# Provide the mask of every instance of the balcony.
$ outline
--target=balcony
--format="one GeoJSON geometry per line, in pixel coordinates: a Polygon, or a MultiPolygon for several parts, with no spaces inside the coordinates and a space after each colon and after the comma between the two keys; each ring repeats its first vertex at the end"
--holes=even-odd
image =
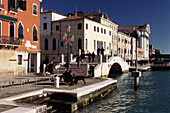
{"type": "Polygon", "coordinates": [[[4,5],[2,4],[0,4],[0,10],[4,10],[4,5]]]}
{"type": "Polygon", "coordinates": [[[17,14],[17,8],[9,7],[9,12],[15,14],[17,14]]]}
{"type": "Polygon", "coordinates": [[[0,47],[4,48],[7,47],[12,48],[16,48],[22,46],[22,39],[14,37],[2,36],[0,36],[0,47]]]}

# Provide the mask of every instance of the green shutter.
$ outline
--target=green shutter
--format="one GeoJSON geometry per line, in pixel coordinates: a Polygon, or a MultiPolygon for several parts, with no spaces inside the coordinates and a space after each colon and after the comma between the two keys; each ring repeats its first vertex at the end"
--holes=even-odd
{"type": "Polygon", "coordinates": [[[8,21],[17,22],[18,20],[19,19],[15,18],[3,15],[0,14],[0,19],[8,21]]]}

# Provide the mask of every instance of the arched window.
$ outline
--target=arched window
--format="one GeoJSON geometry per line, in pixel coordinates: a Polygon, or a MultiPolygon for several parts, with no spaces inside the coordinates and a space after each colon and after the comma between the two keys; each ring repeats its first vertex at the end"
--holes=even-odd
{"type": "Polygon", "coordinates": [[[24,38],[23,35],[23,27],[21,23],[19,23],[18,28],[18,38],[24,39],[22,38],[24,38]]]}
{"type": "Polygon", "coordinates": [[[78,42],[78,50],[81,49],[82,49],[82,41],[79,37],[78,42]]]}
{"type": "Polygon", "coordinates": [[[96,49],[96,41],[94,39],[94,52],[96,49]]]}
{"type": "Polygon", "coordinates": [[[56,50],[56,40],[57,39],[53,38],[52,43],[52,50],[56,50]]]}
{"type": "Polygon", "coordinates": [[[86,49],[88,49],[88,40],[86,38],[86,49]]]}
{"type": "Polygon", "coordinates": [[[44,41],[44,44],[45,50],[48,50],[48,41],[47,37],[44,41]]]}
{"type": "Polygon", "coordinates": [[[35,26],[33,28],[33,41],[38,41],[37,34],[37,30],[35,26]]]}
{"type": "Polygon", "coordinates": [[[82,24],[80,23],[79,22],[78,27],[79,30],[82,29],[82,24]]]}
{"type": "Polygon", "coordinates": [[[10,37],[14,37],[14,23],[12,22],[8,23],[10,24],[10,28],[9,33],[10,31],[9,35],[10,37]]]}

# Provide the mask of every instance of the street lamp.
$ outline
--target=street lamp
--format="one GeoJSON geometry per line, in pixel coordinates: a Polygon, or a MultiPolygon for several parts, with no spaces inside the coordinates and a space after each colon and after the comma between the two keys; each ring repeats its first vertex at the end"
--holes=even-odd
{"type": "Polygon", "coordinates": [[[64,41],[67,41],[65,43],[67,50],[67,69],[69,69],[70,61],[70,49],[69,48],[73,45],[70,43],[74,41],[74,35],[71,35],[70,32],[71,26],[68,25],[66,28],[67,33],[64,33],[63,38],[64,41]]]}
{"type": "Polygon", "coordinates": [[[137,66],[138,61],[137,60],[137,56],[138,58],[137,53],[137,41],[139,40],[140,36],[140,32],[138,30],[134,30],[136,31],[133,31],[132,35],[136,40],[136,71],[132,72],[132,77],[134,77],[134,90],[136,91],[138,89],[139,85],[139,77],[141,76],[141,72],[138,71],[137,66]]]}
{"type": "Polygon", "coordinates": [[[137,59],[138,55],[137,46],[137,42],[139,39],[141,34],[140,33],[138,30],[134,30],[136,31],[133,31],[132,35],[136,40],[136,72],[137,70],[137,66],[138,60],[137,59]]]}

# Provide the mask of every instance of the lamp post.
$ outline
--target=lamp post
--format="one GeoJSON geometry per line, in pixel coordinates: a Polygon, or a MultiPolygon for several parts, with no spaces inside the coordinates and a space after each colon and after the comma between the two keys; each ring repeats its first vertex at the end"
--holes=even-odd
{"type": "Polygon", "coordinates": [[[138,89],[139,85],[139,77],[141,76],[141,72],[138,71],[137,66],[138,63],[137,58],[138,56],[137,51],[138,53],[137,48],[137,41],[139,40],[140,36],[140,32],[138,30],[134,30],[136,31],[133,31],[132,35],[136,40],[136,71],[132,72],[132,77],[134,77],[134,90],[136,91],[138,89]]]}
{"type": "Polygon", "coordinates": [[[67,41],[65,43],[67,50],[67,69],[69,69],[70,63],[70,46],[72,46],[71,42],[75,41],[74,40],[74,35],[71,35],[70,32],[71,26],[68,25],[66,28],[67,33],[64,33],[63,38],[64,41],[67,41]]]}

